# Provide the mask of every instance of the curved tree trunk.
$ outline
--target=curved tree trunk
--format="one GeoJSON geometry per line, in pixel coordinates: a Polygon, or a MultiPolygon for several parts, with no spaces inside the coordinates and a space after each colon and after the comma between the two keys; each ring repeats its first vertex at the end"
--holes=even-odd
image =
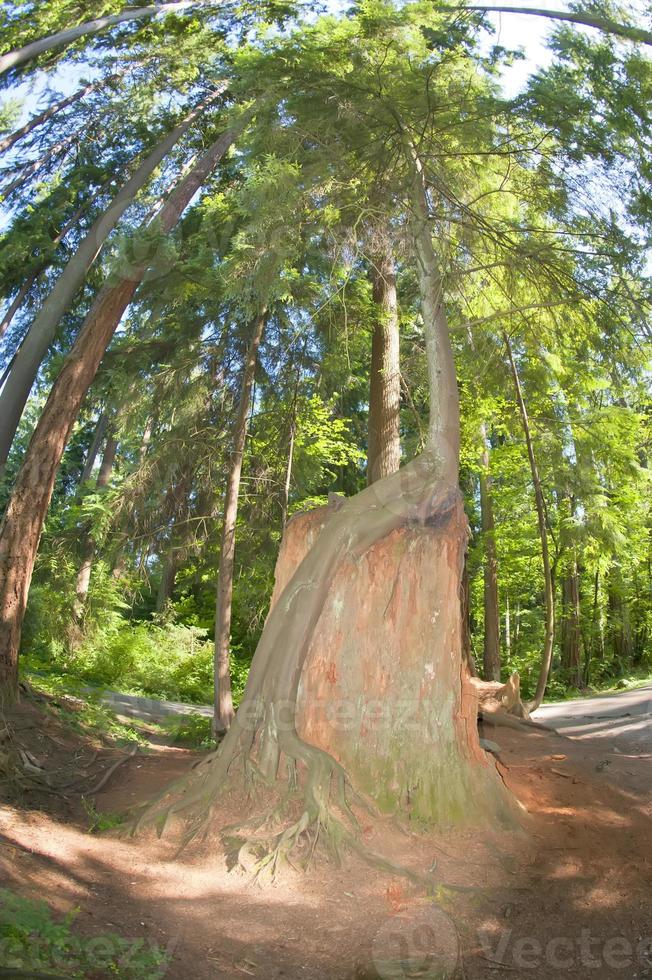
{"type": "Polygon", "coordinates": [[[485,559],[484,564],[484,636],[483,657],[484,679],[491,681],[500,681],[501,663],[500,640],[500,620],[498,586],[498,568],[492,496],[492,482],[489,470],[489,452],[486,429],[483,422],[480,432],[483,445],[480,461],[481,468],[479,477],[480,489],[481,521],[485,559]]]}
{"type": "Polygon", "coordinates": [[[224,502],[220,554],[217,583],[215,634],[214,674],[215,678],[213,732],[218,733],[226,731],[232,723],[234,712],[231,690],[230,667],[230,647],[235,541],[239,493],[250,406],[259,346],[263,335],[267,313],[264,309],[255,319],[244,363],[239,404],[233,432],[231,464],[227,480],[224,502]]]}
{"type": "Polygon", "coordinates": [[[652,45],[652,32],[643,28],[621,24],[608,18],[588,12],[573,12],[540,8],[497,5],[485,6],[473,5],[462,8],[456,7],[446,7],[442,9],[457,10],[483,11],[488,13],[492,11],[536,16],[565,21],[595,28],[605,33],[613,34],[632,41],[652,45]]]}
{"type": "MultiPolygon", "coordinates": [[[[86,392],[93,380],[106,349],[147,268],[144,264],[130,269],[130,278],[114,284],[108,282],[102,287],[54,384],[31,439],[0,529],[0,699],[10,700],[16,697],[18,655],[22,625],[37,548],[53,489],[57,470],[86,392]]],[[[185,178],[170,194],[157,217],[157,225],[165,234],[172,229],[190,201],[234,141],[250,116],[247,112],[236,125],[220,135],[185,178]]]]}
{"type": "Polygon", "coordinates": [[[517,369],[508,335],[503,331],[503,337],[507,352],[515,388],[516,396],[523,426],[535,495],[538,525],[541,547],[544,577],[545,627],[543,654],[535,696],[528,708],[533,712],[542,703],[546,688],[551,666],[554,642],[555,624],[555,599],[554,584],[548,542],[548,535],[545,503],[530,431],[529,420],[517,369]]]}
{"type": "Polygon", "coordinates": [[[42,361],[54,338],[60,320],[71,304],[109,234],[116,226],[123,213],[159,165],[207,106],[219,96],[215,93],[186,117],[184,121],[166,136],[139,166],[134,174],[123,186],[104,213],[95,221],[60,275],[31,325],[17,354],[11,371],[0,393],[0,476],[5,463],[26,402],[42,361]]]}
{"type": "Polygon", "coordinates": [[[400,466],[400,368],[399,327],[395,271],[391,253],[385,252],[374,260],[370,273],[373,286],[373,297],[376,309],[372,340],[368,429],[367,481],[369,485],[398,470],[400,466]]]}
{"type": "Polygon", "coordinates": [[[125,9],[120,13],[91,20],[30,43],[21,48],[7,53],[0,57],[0,75],[29,61],[54,48],[69,45],[79,38],[90,33],[96,33],[107,28],[135,19],[140,19],[168,12],[178,12],[198,4],[190,0],[178,0],[178,2],[163,3],[125,9]]]}

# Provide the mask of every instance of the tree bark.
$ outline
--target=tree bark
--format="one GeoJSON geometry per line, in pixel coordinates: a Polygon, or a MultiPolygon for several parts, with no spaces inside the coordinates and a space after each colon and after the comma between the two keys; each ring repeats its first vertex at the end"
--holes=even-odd
{"type": "Polygon", "coordinates": [[[154,4],[126,9],[120,13],[91,20],[30,43],[18,49],[11,51],[0,57],[0,75],[27,62],[56,47],[67,46],[86,34],[98,32],[102,30],[131,20],[154,16],[161,13],[178,12],[198,4],[195,0],[180,0],[164,4],[154,4]]]}
{"type": "MultiPolygon", "coordinates": [[[[24,613],[37,549],[60,461],[86,392],[93,380],[105,351],[147,268],[143,265],[131,269],[129,278],[116,283],[108,282],[102,287],[54,384],[31,439],[0,529],[0,699],[10,700],[16,697],[18,654],[24,613]]],[[[190,201],[234,141],[250,117],[246,112],[235,126],[221,134],[199,160],[194,168],[171,193],[157,217],[157,227],[166,233],[172,229],[190,201]]]]}
{"type": "Polygon", "coordinates": [[[398,470],[400,466],[400,365],[399,326],[395,270],[391,254],[387,251],[374,259],[370,272],[372,282],[375,313],[372,340],[368,433],[367,481],[369,485],[398,470]]]}
{"type": "Polygon", "coordinates": [[[230,673],[230,644],[232,609],[233,578],[238,501],[244,452],[248,426],[248,416],[256,368],[258,351],[268,313],[264,309],[255,319],[244,363],[238,409],[233,430],[231,465],[228,475],[224,501],[220,556],[217,583],[215,634],[215,681],[213,731],[217,734],[228,730],[234,718],[230,673]]]}
{"type": "MultiPolygon", "coordinates": [[[[77,577],[75,591],[74,613],[77,620],[81,620],[83,613],[90,584],[91,573],[96,551],[96,542],[90,527],[86,527],[83,534],[80,551],[81,561],[77,577]]],[[[108,485],[113,467],[118,446],[118,440],[110,433],[107,438],[96,483],[96,490],[102,492],[108,485]]]]}
{"type": "Polygon", "coordinates": [[[498,568],[492,496],[492,481],[489,469],[489,452],[486,428],[483,422],[480,431],[483,447],[480,459],[480,494],[482,535],[484,548],[484,622],[483,667],[485,681],[500,681],[501,665],[500,636],[500,618],[498,584],[498,568]]]}
{"type": "Polygon", "coordinates": [[[544,574],[545,630],[542,658],[535,696],[528,708],[533,712],[542,703],[548,681],[553,651],[555,627],[555,594],[548,542],[548,532],[544,498],[532,441],[528,415],[523,396],[521,385],[508,334],[504,330],[503,337],[509,361],[524,432],[534,489],[544,574]]]}
{"type": "Polygon", "coordinates": [[[12,369],[0,394],[0,477],[24,408],[41,363],[53,340],[61,318],[73,301],[76,294],[109,234],[115,227],[124,212],[158,166],[208,105],[218,97],[219,93],[214,93],[195,109],[157,145],[117,194],[108,208],[94,223],[63,270],[34,320],[16,356],[12,369]]]}

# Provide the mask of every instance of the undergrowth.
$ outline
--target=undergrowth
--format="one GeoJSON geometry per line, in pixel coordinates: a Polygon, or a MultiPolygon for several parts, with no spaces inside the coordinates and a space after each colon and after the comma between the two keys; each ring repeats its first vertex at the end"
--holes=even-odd
{"type": "Polygon", "coordinates": [[[163,977],[167,971],[168,957],[164,951],[140,938],[126,938],[113,933],[104,933],[91,937],[78,935],[72,930],[79,909],[57,917],[45,902],[27,899],[7,889],[0,889],[0,961],[5,975],[31,976],[50,973],[54,976],[108,978],[119,977],[123,980],[156,980],[163,977]]]}

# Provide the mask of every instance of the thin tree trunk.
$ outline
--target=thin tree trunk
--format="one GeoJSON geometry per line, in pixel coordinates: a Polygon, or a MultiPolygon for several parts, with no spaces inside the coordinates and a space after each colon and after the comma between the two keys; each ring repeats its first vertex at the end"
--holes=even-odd
{"type": "Polygon", "coordinates": [[[96,426],[92,442],[85,460],[84,465],[79,481],[80,486],[83,486],[91,477],[98,454],[106,433],[107,423],[107,415],[103,412],[100,417],[96,426]]]}
{"type": "Polygon", "coordinates": [[[375,259],[370,271],[375,309],[371,359],[368,436],[367,481],[369,485],[398,470],[400,466],[400,361],[399,326],[395,270],[391,254],[386,252],[375,259]]]}
{"type": "Polygon", "coordinates": [[[218,97],[219,93],[215,92],[187,116],[184,121],[165,137],[142,163],[117,194],[107,209],[94,223],[63,270],[34,320],[18,352],[11,372],[0,394],[0,477],[26,402],[42,361],[54,338],[60,319],[69,307],[106,239],[130,204],[162,161],[208,105],[218,97]]]}
{"type": "Polygon", "coordinates": [[[191,0],[179,0],[165,4],[153,4],[137,8],[128,8],[120,13],[94,19],[64,30],[30,43],[21,48],[9,52],[0,58],[0,75],[38,57],[45,52],[53,48],[69,45],[79,38],[134,19],[141,19],[163,13],[178,12],[199,5],[191,0]]]}
{"type": "Polygon", "coordinates": [[[283,494],[281,506],[281,528],[284,529],[287,523],[292,473],[293,460],[295,437],[296,421],[293,417],[290,428],[287,459],[283,490],[283,494]]]}
{"type": "Polygon", "coordinates": [[[490,12],[500,12],[530,15],[575,23],[595,28],[605,33],[613,34],[632,41],[652,45],[652,32],[643,28],[622,24],[605,17],[587,12],[572,12],[539,8],[512,6],[484,6],[474,5],[462,8],[449,6],[442,8],[449,10],[463,10],[490,12]]]}
{"type": "MultiPolygon", "coordinates": [[[[109,283],[102,287],[55,382],[31,439],[0,529],[0,698],[10,700],[16,697],[18,655],[22,625],[34,563],[59,464],[85,395],[95,376],[106,349],[146,270],[144,266],[131,268],[131,277],[115,284],[109,283]]],[[[252,113],[245,113],[236,125],[222,134],[202,156],[194,169],[169,196],[157,219],[157,227],[166,233],[172,229],[195,194],[240,133],[252,113]]]]}
{"type": "Polygon", "coordinates": [[[435,455],[439,481],[442,486],[449,486],[459,492],[460,412],[455,364],[444,305],[443,285],[438,270],[438,265],[432,242],[432,235],[428,213],[428,204],[422,164],[413,148],[409,146],[408,151],[412,157],[414,170],[412,235],[414,242],[423,318],[428,327],[426,331],[426,354],[428,367],[430,411],[427,449],[435,455]]]}
{"type": "Polygon", "coordinates": [[[298,396],[300,377],[300,368],[297,368],[292,402],[287,457],[286,467],[281,504],[281,531],[283,531],[287,523],[292,474],[294,450],[296,434],[296,423],[298,396]]]}
{"type": "MultiPolygon", "coordinates": [[[[40,157],[24,166],[20,167],[16,177],[0,188],[0,196],[5,200],[15,191],[19,189],[35,174],[51,160],[74,144],[84,132],[85,127],[77,130],[58,141],[46,150],[40,157]]],[[[11,172],[16,172],[16,168],[11,168],[11,172]]]]}
{"type": "Polygon", "coordinates": [[[258,351],[268,313],[264,309],[255,320],[244,364],[239,403],[233,431],[232,455],[225,493],[220,555],[218,571],[215,630],[215,676],[213,729],[216,734],[228,730],[234,717],[230,673],[230,646],[235,538],[238,507],[238,500],[251,397],[254,382],[258,351]]]}
{"type": "Polygon", "coordinates": [[[477,671],[473,654],[471,636],[470,605],[470,580],[469,576],[467,554],[465,558],[462,576],[461,593],[462,646],[462,656],[471,676],[477,676],[477,671]]]}
{"type": "Polygon", "coordinates": [[[171,542],[164,561],[162,572],[156,599],[156,612],[161,613],[164,611],[173,594],[179,565],[177,551],[173,543],[171,542]]]}
{"type": "Polygon", "coordinates": [[[492,482],[489,470],[489,452],[486,428],[483,422],[480,431],[483,446],[480,459],[480,497],[482,534],[484,549],[484,624],[483,669],[485,680],[500,681],[501,668],[500,633],[500,619],[498,585],[498,569],[492,496],[492,482]]]}
{"type": "Polygon", "coordinates": [[[56,103],[31,119],[20,128],[0,141],[0,153],[6,152],[19,141],[28,135],[45,122],[57,114],[79,101],[84,97],[105,83],[104,78],[87,85],[73,94],[56,103]]]}
{"type": "Polygon", "coordinates": [[[621,672],[629,665],[632,659],[634,650],[629,607],[625,593],[621,569],[615,564],[609,572],[607,583],[607,593],[609,617],[608,632],[614,657],[621,672]]]}
{"type": "Polygon", "coordinates": [[[561,584],[562,602],[561,631],[561,655],[562,667],[570,683],[576,687],[582,687],[582,643],[580,619],[580,591],[578,570],[576,557],[573,555],[570,566],[563,575],[561,584]]]}
{"type": "Polygon", "coordinates": [[[505,629],[504,633],[505,643],[505,648],[508,659],[511,654],[511,616],[509,595],[506,596],[505,615],[505,629]]]}
{"type": "MultiPolygon", "coordinates": [[[[96,542],[92,534],[90,527],[86,527],[83,534],[80,551],[81,561],[77,577],[75,591],[74,613],[77,620],[82,618],[90,583],[91,573],[96,551],[96,542]]],[[[106,488],[109,482],[114,463],[118,445],[117,439],[113,435],[108,434],[96,483],[96,490],[101,492],[106,488]]]]}
{"type": "Polygon", "coordinates": [[[503,335],[515,388],[516,396],[523,426],[534,489],[543,564],[544,578],[545,621],[544,645],[541,666],[534,699],[529,707],[532,712],[542,703],[546,688],[552,660],[555,626],[555,601],[554,586],[548,542],[547,524],[544,498],[533,446],[528,416],[517,369],[508,335],[504,330],[503,335]]]}

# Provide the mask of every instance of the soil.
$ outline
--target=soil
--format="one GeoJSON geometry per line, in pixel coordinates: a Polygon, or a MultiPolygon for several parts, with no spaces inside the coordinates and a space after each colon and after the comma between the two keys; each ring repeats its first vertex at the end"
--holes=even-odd
{"type": "MultiPolygon", "coordinates": [[[[218,836],[178,852],[174,832],[160,841],[150,834],[132,839],[116,830],[89,833],[89,803],[84,807],[79,787],[46,793],[35,788],[6,786],[0,813],[3,883],[30,897],[46,898],[60,913],[79,907],[78,928],[84,936],[108,931],[146,940],[168,950],[171,958],[166,977],[172,980],[256,977],[262,980],[390,980],[413,977],[519,978],[652,978],[652,879],[650,755],[604,739],[575,739],[549,733],[488,729],[483,733],[500,747],[498,765],[505,782],[524,808],[520,828],[488,832],[485,827],[434,833],[403,831],[383,821],[362,828],[368,846],[423,874],[429,871],[442,889],[431,892],[346,855],[341,868],[321,857],[307,873],[287,869],[275,882],[254,883],[243,871],[229,870],[218,836]]],[[[35,706],[26,704],[10,719],[21,745],[50,773],[78,775],[88,792],[126,751],[75,734],[35,706]]],[[[93,801],[97,813],[117,814],[147,799],[200,757],[195,751],[153,744],[122,762],[93,801]]],[[[223,803],[215,825],[236,821],[247,801],[233,797],[223,803]]]]}

